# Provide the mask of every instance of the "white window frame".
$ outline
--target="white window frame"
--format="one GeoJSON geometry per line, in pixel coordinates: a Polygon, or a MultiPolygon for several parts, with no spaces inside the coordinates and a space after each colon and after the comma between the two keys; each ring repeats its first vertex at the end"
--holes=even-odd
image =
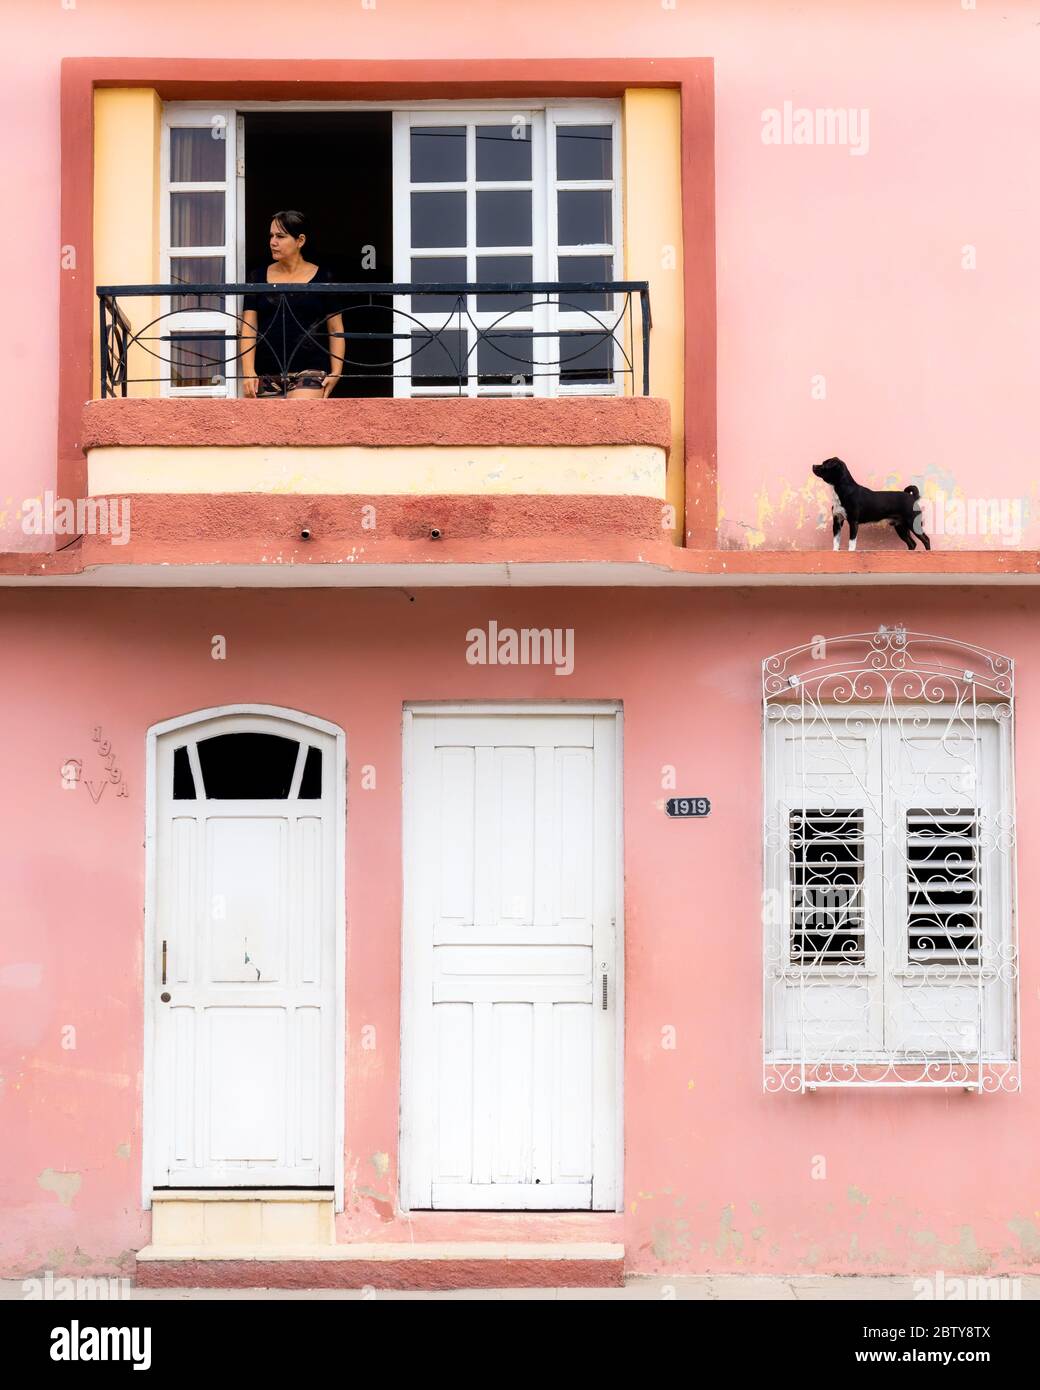
{"type": "MultiPolygon", "coordinates": [[[[475,140],[467,142],[467,178],[462,182],[411,183],[409,134],[413,126],[507,124],[519,117],[527,123],[532,144],[532,281],[560,280],[556,193],[561,189],[611,189],[612,243],[562,247],[564,254],[601,255],[612,260],[608,279],[621,279],[623,262],[622,229],[620,110],[617,101],[599,103],[571,102],[478,107],[455,104],[441,108],[395,109],[393,130],[394,278],[397,283],[412,283],[411,260],[454,256],[467,259],[466,281],[476,282],[476,256],[528,254],[528,247],[477,247],[475,223],[475,140]],[[465,192],[467,200],[467,239],[464,247],[413,248],[411,244],[411,192],[465,192]],[[556,131],[565,125],[610,125],[612,136],[612,177],[608,181],[559,181],[556,176],[556,131]]],[[[561,385],[558,376],[547,372],[536,374],[531,385],[479,385],[475,370],[460,389],[412,384],[409,359],[403,353],[394,373],[394,396],[499,396],[618,395],[625,391],[623,325],[617,328],[612,383],[561,385]]],[[[554,304],[536,304],[532,312],[512,314],[502,328],[532,329],[541,336],[534,340],[534,366],[550,364],[558,330],[592,329],[594,321],[611,329],[623,307],[623,296],[616,296],[613,310],[567,313],[554,304]]],[[[473,320],[481,329],[495,324],[503,311],[477,311],[474,296],[469,310],[473,320]]],[[[399,326],[413,314],[409,296],[396,296],[394,305],[399,326]]],[[[442,310],[430,314],[414,313],[420,324],[444,327],[447,318],[442,310]]],[[[475,347],[475,330],[459,317],[454,325],[465,329],[470,353],[475,347]]],[[[528,185],[480,181],[481,190],[528,185]]]]}
{"type": "MultiPolygon", "coordinates": [[[[187,257],[224,257],[226,283],[236,283],[239,254],[239,219],[242,190],[240,145],[242,126],[236,118],[236,107],[222,104],[167,103],[163,106],[160,163],[160,282],[166,284],[172,283],[172,260],[187,257]],[[171,194],[181,192],[224,192],[224,242],[220,246],[171,247],[171,194]],[[222,181],[192,182],[173,181],[170,177],[171,130],[177,128],[206,128],[223,131],[225,150],[225,176],[222,181]]],[[[225,296],[225,313],[208,310],[171,312],[171,296],[162,296],[159,302],[160,318],[149,332],[153,334],[228,332],[240,318],[240,297],[225,296]]],[[[237,349],[229,355],[224,383],[193,387],[173,386],[169,360],[157,360],[161,395],[179,397],[226,397],[235,395],[238,375],[237,349]]],[[[151,350],[167,358],[172,351],[172,344],[152,343],[151,350]]]]}

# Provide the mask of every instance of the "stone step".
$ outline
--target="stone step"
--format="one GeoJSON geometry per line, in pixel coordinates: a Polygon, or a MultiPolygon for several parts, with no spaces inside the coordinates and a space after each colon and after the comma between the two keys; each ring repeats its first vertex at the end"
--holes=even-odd
{"type": "Polygon", "coordinates": [[[432,1291],[471,1288],[555,1287],[621,1287],[624,1281],[624,1246],[602,1242],[401,1242],[382,1243],[250,1245],[150,1245],[138,1252],[136,1282],[141,1287],[198,1287],[365,1288],[432,1291]]]}
{"type": "Polygon", "coordinates": [[[202,1250],[247,1247],[274,1251],[284,1247],[328,1247],[335,1241],[334,1198],[330,1190],[229,1191],[225,1190],[153,1192],[152,1207],[152,1248],[202,1250]]]}

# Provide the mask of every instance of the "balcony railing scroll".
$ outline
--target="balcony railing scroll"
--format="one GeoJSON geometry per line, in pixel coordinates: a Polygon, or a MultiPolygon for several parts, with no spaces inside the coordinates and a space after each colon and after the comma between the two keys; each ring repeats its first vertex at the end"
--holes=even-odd
{"type": "Polygon", "coordinates": [[[508,396],[649,394],[651,316],[647,281],[547,282],[524,283],[155,284],[99,287],[101,397],[140,395],[209,396],[242,394],[243,354],[250,344],[244,335],[243,296],[265,296],[277,327],[261,332],[256,341],[257,362],[264,360],[263,374],[291,387],[294,372],[315,362],[315,344],[331,362],[330,346],[344,361],[336,395],[495,395],[508,396]],[[278,306],[278,296],[293,295],[290,305],[278,306]],[[328,325],[338,315],[343,329],[328,325]]]}

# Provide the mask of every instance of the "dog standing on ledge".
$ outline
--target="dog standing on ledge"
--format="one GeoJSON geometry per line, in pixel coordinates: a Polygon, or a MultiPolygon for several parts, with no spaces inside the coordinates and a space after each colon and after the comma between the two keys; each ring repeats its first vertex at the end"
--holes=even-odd
{"type": "Polygon", "coordinates": [[[813,473],[831,486],[834,494],[832,505],[833,529],[833,550],[839,551],[841,526],[847,519],[849,527],[849,552],[857,549],[857,537],[860,524],[889,521],[899,536],[910,550],[916,549],[915,534],[927,550],[931,549],[930,541],[920,525],[920,492],[916,485],[908,485],[901,491],[874,491],[856,483],[841,458],[832,457],[812,467],[813,473]]]}

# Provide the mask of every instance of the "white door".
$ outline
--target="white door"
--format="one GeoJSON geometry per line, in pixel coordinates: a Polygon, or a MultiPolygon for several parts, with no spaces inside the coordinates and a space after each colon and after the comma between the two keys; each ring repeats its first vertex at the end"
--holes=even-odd
{"type": "Polygon", "coordinates": [[[405,1208],[613,1209],[617,1206],[620,956],[616,924],[620,818],[617,711],[521,713],[412,711],[407,717],[405,910],[403,1000],[402,1198],[405,1208]]]}
{"type": "Polygon", "coordinates": [[[151,1112],[154,1118],[155,1187],[216,1186],[323,1186],[334,1184],[334,1105],[337,1094],[336,1035],[337,792],[340,748],[331,729],[255,713],[220,716],[170,729],[156,738],[154,910],[150,968],[154,1025],[151,1112]]]}

